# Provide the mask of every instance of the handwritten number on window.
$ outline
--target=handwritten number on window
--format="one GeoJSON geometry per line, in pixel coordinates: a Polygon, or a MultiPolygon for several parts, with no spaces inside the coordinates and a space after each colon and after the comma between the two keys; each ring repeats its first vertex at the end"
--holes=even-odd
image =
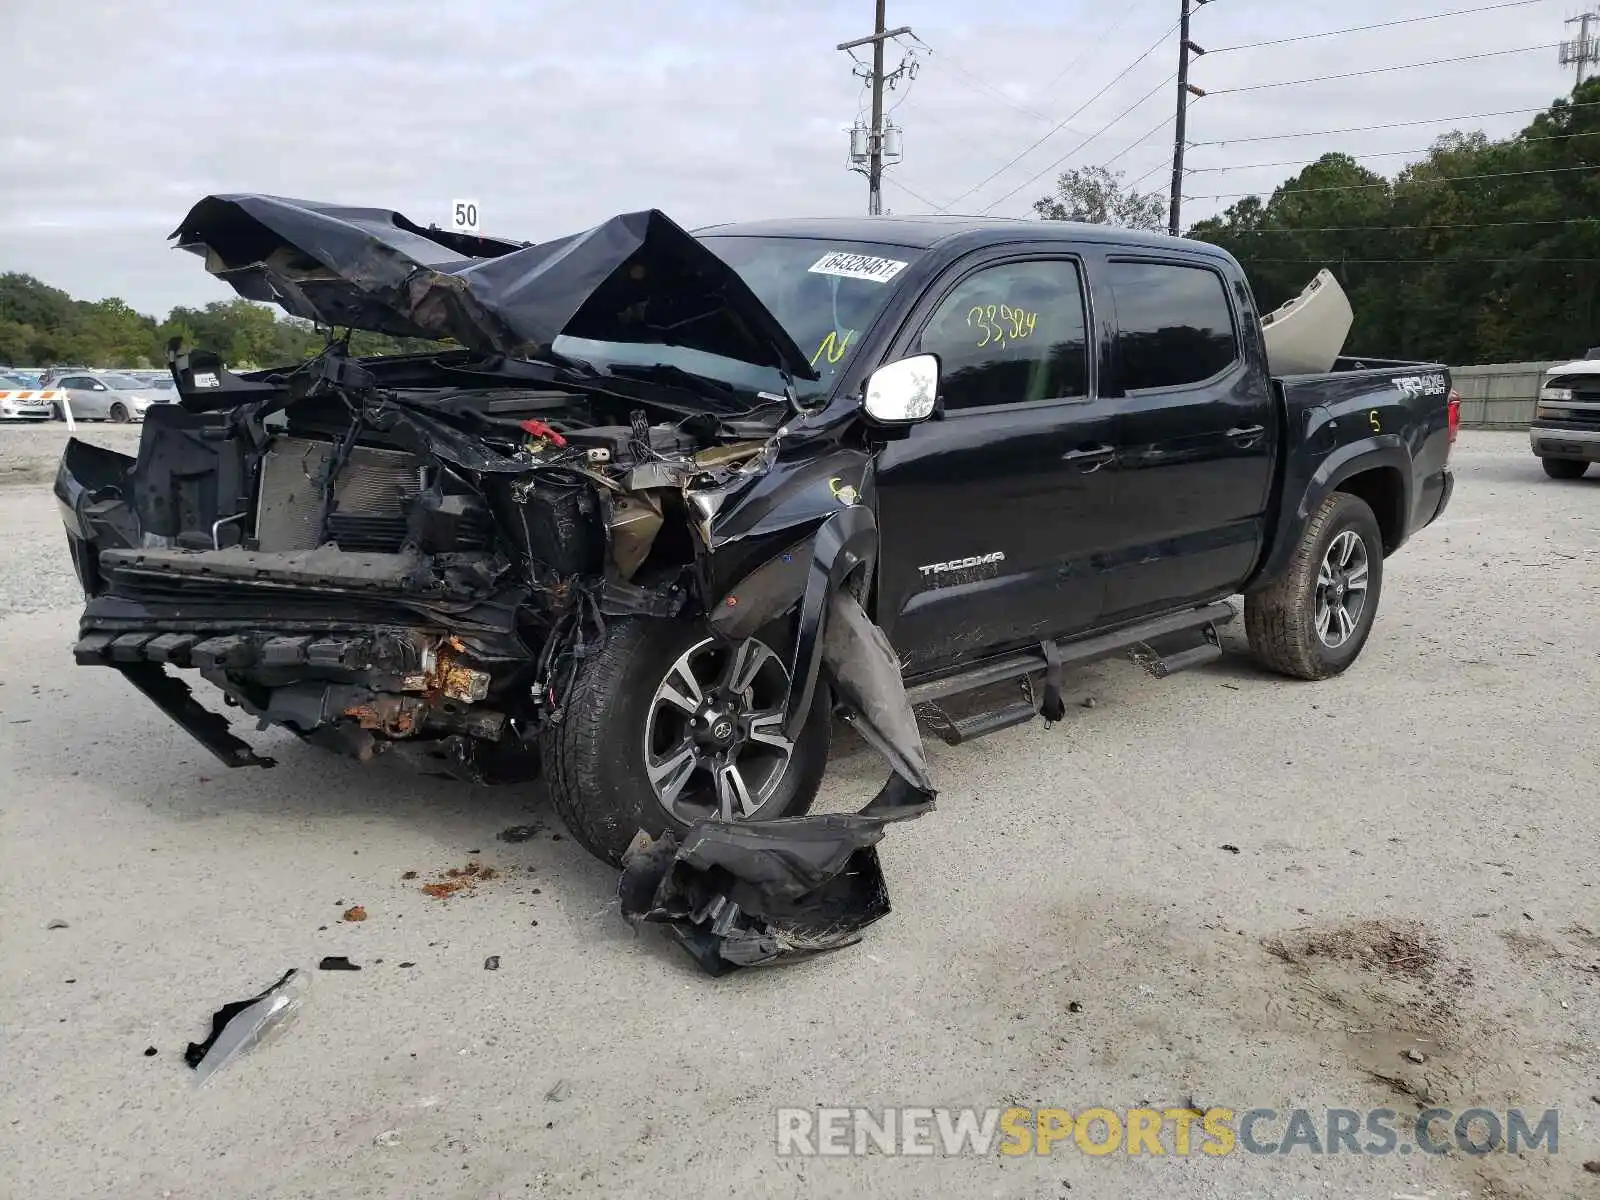
{"type": "Polygon", "coordinates": [[[1003,349],[1011,342],[1031,337],[1036,327],[1038,313],[1003,304],[975,305],[967,313],[967,325],[983,336],[975,343],[980,349],[991,344],[1003,349]]]}

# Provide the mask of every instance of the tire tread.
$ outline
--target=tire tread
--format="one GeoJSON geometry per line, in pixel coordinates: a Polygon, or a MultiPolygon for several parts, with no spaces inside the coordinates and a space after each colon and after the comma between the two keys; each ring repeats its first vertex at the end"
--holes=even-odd
{"type": "MultiPolygon", "coordinates": [[[[1365,502],[1350,493],[1335,492],[1326,497],[1308,520],[1286,570],[1273,582],[1246,595],[1245,618],[1247,638],[1254,657],[1266,668],[1284,675],[1305,680],[1319,680],[1338,672],[1318,649],[1314,627],[1306,612],[1306,600],[1313,589],[1325,546],[1325,533],[1361,512],[1375,528],[1375,520],[1365,502]]],[[[1373,564],[1374,577],[1381,579],[1381,560],[1373,564]]],[[[1376,613],[1367,616],[1369,625],[1376,613]]],[[[1373,603],[1380,597],[1374,592],[1373,603]]]]}

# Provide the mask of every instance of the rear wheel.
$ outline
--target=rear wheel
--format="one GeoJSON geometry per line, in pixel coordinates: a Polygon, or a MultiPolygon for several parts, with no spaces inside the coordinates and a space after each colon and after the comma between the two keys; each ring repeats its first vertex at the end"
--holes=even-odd
{"type": "Polygon", "coordinates": [[[565,718],[543,734],[541,752],[553,804],[577,840],[598,857],[616,865],[637,831],[682,833],[701,819],[764,820],[807,812],[822,781],[831,733],[826,687],[818,686],[805,726],[791,743],[782,730],[791,684],[783,659],[759,637],[732,644],[711,638],[702,625],[676,621],[629,620],[613,623],[602,650],[583,666],[564,701],[565,718]]]}
{"type": "Polygon", "coordinates": [[[129,410],[122,403],[118,402],[112,404],[109,410],[109,418],[112,422],[119,423],[127,423],[130,418],[129,410]]]}
{"type": "Polygon", "coordinates": [[[1576,480],[1584,475],[1590,465],[1588,461],[1545,457],[1540,460],[1546,474],[1551,478],[1563,480],[1576,480]]]}
{"type": "Polygon", "coordinates": [[[1380,598],[1383,562],[1382,539],[1375,517],[1365,501],[1347,493],[1334,493],[1325,499],[1307,523],[1287,570],[1276,581],[1246,596],[1245,611],[1247,636],[1253,653],[1262,664],[1285,675],[1310,680],[1341,674],[1359,655],[1371,631],[1380,598]]]}

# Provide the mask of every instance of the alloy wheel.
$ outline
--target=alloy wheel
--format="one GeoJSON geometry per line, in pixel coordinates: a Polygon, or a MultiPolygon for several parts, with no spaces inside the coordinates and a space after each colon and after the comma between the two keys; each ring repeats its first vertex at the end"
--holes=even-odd
{"type": "Polygon", "coordinates": [[[733,645],[707,637],[689,648],[673,662],[651,698],[644,730],[645,770],[658,800],[673,818],[688,825],[711,817],[727,821],[748,819],[770,800],[782,780],[793,752],[793,743],[782,731],[791,681],[782,659],[755,637],[733,645]]]}
{"type": "Polygon", "coordinates": [[[1314,603],[1314,620],[1317,637],[1329,649],[1339,649],[1355,635],[1365,608],[1368,590],[1369,564],[1366,544],[1355,530],[1347,529],[1333,539],[1319,568],[1314,603]]]}

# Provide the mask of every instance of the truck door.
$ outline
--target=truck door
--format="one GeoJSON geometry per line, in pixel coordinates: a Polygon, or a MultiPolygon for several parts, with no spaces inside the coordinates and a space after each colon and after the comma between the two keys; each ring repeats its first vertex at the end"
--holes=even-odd
{"type": "Polygon", "coordinates": [[[1115,620],[1228,593],[1249,576],[1261,550],[1277,438],[1270,380],[1258,356],[1245,354],[1239,331],[1256,318],[1243,287],[1234,296],[1218,266],[1198,257],[1185,260],[1115,255],[1100,266],[1115,310],[1111,388],[1116,389],[1117,494],[1113,522],[1116,540],[1107,580],[1106,617],[1115,620]]]}
{"type": "Polygon", "coordinates": [[[1066,254],[1013,254],[954,269],[929,288],[891,354],[931,352],[941,357],[940,412],[880,452],[876,478],[880,544],[877,616],[911,673],[1086,628],[1098,621],[1103,584],[1095,560],[1112,500],[1113,405],[1097,396],[1092,312],[1079,259],[1066,254]]]}

